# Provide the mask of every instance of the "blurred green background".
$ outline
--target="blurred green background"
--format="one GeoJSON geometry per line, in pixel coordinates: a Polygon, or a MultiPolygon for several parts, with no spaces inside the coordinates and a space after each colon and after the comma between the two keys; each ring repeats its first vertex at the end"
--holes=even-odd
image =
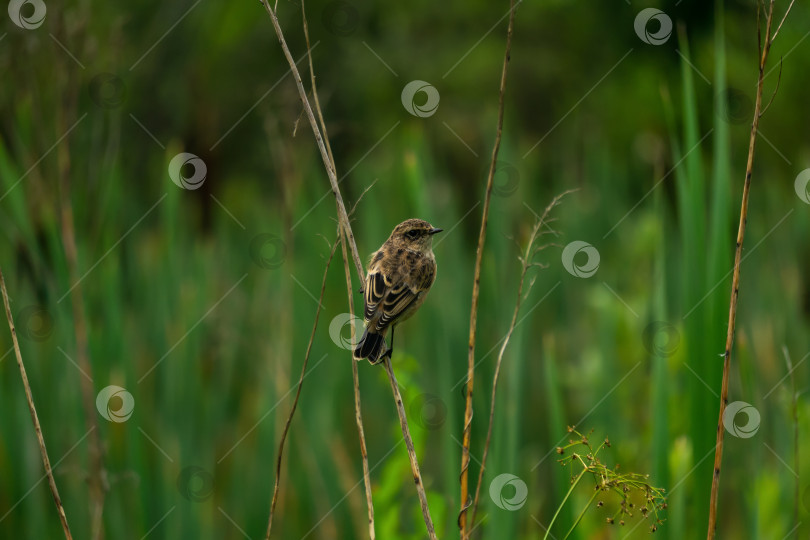
{"type": "MultiPolygon", "coordinates": [[[[81,406],[81,379],[91,377],[94,395],[110,385],[122,386],[135,400],[131,416],[117,423],[95,415],[109,481],[102,517],[105,538],[264,538],[278,444],[309,338],[330,241],[335,241],[335,210],[322,163],[269,19],[260,3],[46,2],[47,15],[39,28],[22,29],[8,16],[0,24],[0,232],[0,259],[42,428],[74,538],[91,538],[88,484],[91,431],[81,406]],[[199,156],[208,171],[200,189],[180,189],[168,175],[169,161],[183,151],[199,156]],[[68,201],[75,221],[78,286],[69,274],[59,208],[68,201]],[[82,297],[91,373],[78,370],[73,299],[82,297]]],[[[555,245],[538,254],[539,269],[504,360],[491,450],[484,481],[477,538],[541,538],[577,471],[559,466],[553,449],[567,439],[566,425],[612,440],[604,460],[644,474],[669,493],[666,521],[656,534],[675,539],[705,536],[728,309],[730,275],[757,75],[756,19],[754,2],[521,2],[516,16],[502,144],[484,257],[478,339],[471,478],[476,479],[486,430],[493,365],[515,303],[519,251],[535,219],[555,194],[577,188],[554,212],[555,245]],[[576,277],[563,266],[562,247],[579,239],[599,250],[599,269],[590,277],[576,277]],[[529,488],[526,503],[512,512],[489,494],[492,479],[507,472],[529,488]],[[640,10],[657,6],[675,26],[657,45],[633,27],[640,10]]],[[[445,229],[435,250],[440,272],[426,304],[398,333],[395,361],[439,537],[456,538],[470,290],[486,173],[494,139],[508,3],[478,2],[365,4],[315,0],[306,4],[319,90],[344,197],[351,206],[371,183],[354,216],[353,227],[362,258],[377,248],[400,220],[419,216],[445,229]],[[435,86],[441,102],[429,117],[409,114],[400,92],[413,79],[435,86]]],[[[793,392],[808,389],[810,206],[794,190],[794,179],[810,165],[807,103],[810,9],[798,1],[773,47],[765,84],[766,103],[777,84],[779,57],[784,59],[779,93],[761,123],[753,176],[729,400],[750,403],[761,419],[752,436],[726,435],[719,510],[719,538],[807,538],[810,533],[810,412],[806,392],[798,397],[799,463],[794,452],[793,392]],[[789,378],[783,345],[797,367],[789,378]]],[[[274,538],[367,538],[359,446],[354,417],[350,352],[337,345],[349,337],[345,283],[339,250],[330,270],[309,369],[288,441],[274,538]]],[[[44,473],[7,330],[0,334],[0,538],[58,538],[62,534],[44,473]]],[[[388,382],[381,367],[359,366],[378,538],[394,540],[426,537],[388,382]]],[[[637,515],[624,526],[605,524],[618,505],[608,497],[603,508],[589,510],[573,536],[580,539],[646,537],[651,523],[637,515]]],[[[296,60],[305,54],[300,3],[279,2],[279,17],[296,60]]],[[[592,493],[589,479],[565,506],[551,533],[561,539],[592,493]]],[[[20,9],[31,21],[37,7],[30,3],[20,9]]],[[[113,411],[125,404],[120,393],[109,405],[113,411]]],[[[660,20],[645,27],[660,36],[660,20]]]]}

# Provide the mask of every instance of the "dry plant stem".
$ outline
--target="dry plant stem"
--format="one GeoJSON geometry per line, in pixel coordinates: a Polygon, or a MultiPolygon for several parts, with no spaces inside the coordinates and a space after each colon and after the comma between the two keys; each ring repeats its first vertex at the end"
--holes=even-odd
{"type": "Polygon", "coordinates": [[[67,520],[65,511],[56,485],[42,432],[21,354],[12,315],[7,290],[2,272],[0,269],[0,282],[5,310],[19,369],[23,383],[27,401],[34,427],[51,493],[53,497],[66,539],[73,540],[67,520]]]}
{"type": "Polygon", "coordinates": [[[411,436],[409,430],[403,402],[399,389],[391,364],[390,358],[386,358],[384,364],[392,389],[403,435],[406,445],[409,457],[414,481],[417,491],[425,523],[430,540],[436,540],[437,538],[432,520],[430,514],[419,466],[411,436]]]}
{"type": "MultiPolygon", "coordinates": [[[[475,521],[479,500],[481,487],[493,430],[497,387],[504,354],[515,328],[521,304],[524,297],[523,290],[526,274],[531,267],[540,265],[532,262],[533,256],[546,246],[535,246],[536,241],[543,233],[540,228],[548,222],[546,220],[550,212],[569,191],[555,197],[545,210],[532,229],[526,249],[521,259],[522,266],[517,293],[517,297],[513,314],[507,333],[500,348],[493,377],[488,429],[473,501],[470,523],[471,527],[475,527],[475,521]]],[[[528,287],[529,291],[534,283],[530,282],[528,287]]]]}
{"type": "Polygon", "coordinates": [[[361,283],[365,277],[363,267],[357,249],[342,196],[339,189],[335,169],[332,164],[319,128],[305,91],[299,71],[286,43],[275,11],[270,6],[268,0],[260,0],[270,16],[275,31],[284,54],[289,64],[302,102],[313,132],[314,136],[328,175],[332,191],[337,203],[339,223],[348,238],[353,260],[361,283]]]}
{"type": "MultiPolygon", "coordinates": [[[[359,384],[359,377],[357,364],[350,354],[350,363],[352,367],[355,413],[355,417],[359,439],[363,472],[364,485],[368,515],[368,526],[370,540],[376,540],[374,520],[374,514],[367,449],[362,418],[359,384]]],[[[301,1],[303,28],[308,53],[307,54],[311,80],[312,94],[319,123],[329,160],[332,166],[332,170],[336,172],[336,167],[318,95],[311,50],[304,0],[301,1]]],[[[345,232],[341,228],[341,246],[346,280],[350,317],[354,319],[354,305],[349,258],[346,246],[347,242],[345,232]]],[[[365,274],[360,273],[361,283],[365,274]]],[[[340,214],[340,209],[338,205],[338,214],[340,214]]]]}
{"type": "MultiPolygon", "coordinates": [[[[60,211],[62,240],[67,264],[70,283],[75,284],[70,292],[70,298],[73,315],[77,362],[83,373],[89,374],[89,378],[79,376],[82,404],[86,427],[90,430],[89,459],[90,472],[88,478],[91,519],[91,539],[100,540],[104,537],[102,516],[106,492],[110,489],[104,462],[104,453],[98,426],[95,403],[95,392],[92,380],[93,371],[89,360],[88,349],[87,327],[84,310],[84,301],[78,268],[78,261],[72,204],[70,198],[70,158],[67,145],[60,145],[58,151],[60,211]]],[[[63,112],[59,119],[62,125],[66,124],[63,112]]]]}
{"type": "MultiPolygon", "coordinates": [[[[374,519],[374,510],[373,506],[367,450],[361,411],[361,407],[358,370],[357,363],[352,356],[350,359],[352,370],[354,394],[355,416],[359,439],[362,461],[364,485],[365,490],[368,514],[368,522],[369,536],[371,540],[375,540],[376,538],[374,519]]],[[[349,313],[353,321],[354,318],[354,311],[353,292],[347,251],[344,240],[342,247],[345,274],[346,278],[349,307],[349,313]]]]}
{"type": "MultiPolygon", "coordinates": [[[[309,102],[298,70],[287,45],[274,9],[270,7],[268,0],[260,0],[270,17],[281,47],[291,69],[302,102],[328,175],[332,191],[336,201],[339,224],[348,243],[360,282],[364,282],[365,274],[358,252],[344,202],[339,189],[334,165],[324,143],[321,133],[309,102]]],[[[400,396],[396,407],[400,413],[400,420],[406,442],[409,447],[409,455],[415,476],[418,480],[417,486],[423,513],[431,540],[436,538],[427,505],[427,500],[422,486],[415,454],[406,421],[400,396]]],[[[386,363],[389,375],[393,382],[395,398],[400,395],[390,365],[386,363]]],[[[268,525],[268,540],[269,536],[270,525],[268,525]]]]}
{"type": "MultiPolygon", "coordinates": [[[[336,181],[336,166],[318,96],[312,56],[304,1],[302,0],[302,22],[306,45],[312,90],[312,94],[326,152],[325,164],[332,184],[336,199],[337,213],[341,222],[340,233],[342,251],[347,284],[350,317],[354,317],[354,306],[348,255],[346,245],[348,236],[361,284],[365,275],[359,257],[346,212],[336,181]]],[[[352,368],[355,410],[355,416],[360,444],[364,484],[367,505],[369,534],[371,540],[376,539],[374,520],[374,515],[367,449],[362,419],[359,385],[359,378],[357,366],[353,359],[350,359],[352,368]]],[[[288,60],[292,58],[284,42],[274,13],[270,13],[279,38],[288,60]]],[[[306,96],[302,94],[302,99],[316,137],[318,141],[318,131],[312,120],[312,112],[306,101],[306,96]]],[[[300,92],[303,87],[298,76],[297,82],[300,92]]],[[[323,148],[319,146],[323,159],[324,155],[323,148]]],[[[290,66],[295,70],[295,63],[290,66]]]]}
{"type": "Polygon", "coordinates": [[[313,99],[315,106],[315,112],[317,113],[321,131],[329,159],[336,174],[335,162],[330,143],[317,92],[316,81],[311,52],[311,48],[308,30],[308,26],[305,9],[305,2],[302,0],[301,3],[304,35],[308,53],[307,53],[310,72],[313,99]]]}
{"type": "Polygon", "coordinates": [[[267,531],[265,536],[266,540],[270,539],[271,532],[274,513],[278,498],[283,452],[286,439],[299,400],[308,363],[320,315],[326,285],[326,281],[329,268],[341,238],[338,238],[332,246],[328,260],[324,272],[321,289],[312,330],[307,347],[295,397],[280,440],[276,464],[276,474],[268,521],[267,531]]]}
{"type": "Polygon", "coordinates": [[[768,9],[764,44],[760,42],[761,52],[759,63],[759,72],[754,113],[750,136],[746,170],[735,253],[728,324],[724,355],[723,369],[719,416],[717,427],[717,435],[709,511],[708,540],[714,539],[716,531],[719,482],[722,462],[724,437],[723,418],[728,401],[728,390],[731,354],[734,338],[740,278],[741,255],[747,221],[750,186],[759,120],[762,114],[762,102],[764,71],[767,59],[773,40],[771,33],[773,18],[774,0],[771,0],[768,9]]]}
{"type": "Polygon", "coordinates": [[[468,540],[470,531],[467,526],[467,509],[470,503],[469,498],[468,475],[470,460],[471,428],[473,415],[473,399],[476,329],[482,259],[486,235],[486,230],[497,159],[501,140],[504,110],[504,99],[508,66],[510,58],[515,12],[515,0],[510,0],[510,12],[505,53],[500,83],[497,130],[488,174],[484,204],[476,254],[472,295],[468,349],[468,365],[464,424],[462,442],[462,451],[460,481],[460,510],[458,518],[461,540],[468,540]]]}

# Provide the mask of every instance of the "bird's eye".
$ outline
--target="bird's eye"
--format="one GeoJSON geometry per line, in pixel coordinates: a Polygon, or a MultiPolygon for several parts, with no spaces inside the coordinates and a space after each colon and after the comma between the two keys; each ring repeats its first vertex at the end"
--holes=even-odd
{"type": "Polygon", "coordinates": [[[405,233],[405,234],[409,239],[414,240],[419,237],[419,231],[415,230],[410,230],[405,233]]]}

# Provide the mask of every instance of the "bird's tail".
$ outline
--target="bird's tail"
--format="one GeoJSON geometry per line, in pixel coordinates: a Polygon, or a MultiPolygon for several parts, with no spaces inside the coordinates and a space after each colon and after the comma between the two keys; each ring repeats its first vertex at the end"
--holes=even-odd
{"type": "Polygon", "coordinates": [[[385,344],[384,335],[377,333],[370,333],[366,329],[361,339],[358,343],[353,354],[354,357],[357,361],[368,357],[370,364],[376,364],[380,362],[380,358],[384,350],[385,344]]]}

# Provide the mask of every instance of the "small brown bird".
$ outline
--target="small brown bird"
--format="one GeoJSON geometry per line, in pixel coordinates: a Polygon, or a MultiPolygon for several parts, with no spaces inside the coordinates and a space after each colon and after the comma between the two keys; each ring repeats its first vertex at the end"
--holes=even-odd
{"type": "Polygon", "coordinates": [[[432,236],[442,230],[421,219],[409,219],[396,226],[382,247],[371,255],[365,284],[364,303],[365,331],[354,351],[354,357],[358,360],[367,358],[374,365],[392,354],[395,326],[410,317],[422,304],[436,277],[437,267],[432,248],[432,236]],[[391,327],[391,346],[384,350],[386,331],[391,327]]]}

